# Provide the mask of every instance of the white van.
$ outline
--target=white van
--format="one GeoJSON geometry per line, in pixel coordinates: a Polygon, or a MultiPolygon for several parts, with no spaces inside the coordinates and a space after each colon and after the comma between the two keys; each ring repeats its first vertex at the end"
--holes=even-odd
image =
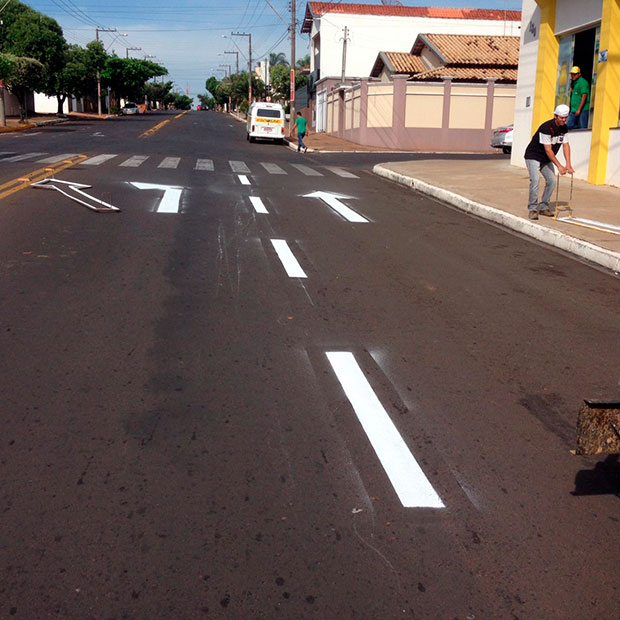
{"type": "Polygon", "coordinates": [[[247,134],[247,139],[252,143],[256,138],[276,140],[282,143],[285,133],[285,115],[283,107],[280,104],[268,102],[255,102],[250,106],[246,128],[247,134]]]}

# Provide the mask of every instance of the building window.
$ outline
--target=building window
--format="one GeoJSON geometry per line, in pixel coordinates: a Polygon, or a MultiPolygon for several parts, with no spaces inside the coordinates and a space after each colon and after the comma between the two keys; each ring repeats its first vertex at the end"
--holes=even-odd
{"type": "Polygon", "coordinates": [[[571,82],[570,71],[573,65],[580,67],[581,75],[590,85],[590,110],[588,127],[591,128],[594,106],[595,87],[597,75],[600,34],[600,26],[577,32],[559,38],[559,49],[558,70],[556,86],[556,105],[563,103],[570,105],[570,94],[571,82]]]}

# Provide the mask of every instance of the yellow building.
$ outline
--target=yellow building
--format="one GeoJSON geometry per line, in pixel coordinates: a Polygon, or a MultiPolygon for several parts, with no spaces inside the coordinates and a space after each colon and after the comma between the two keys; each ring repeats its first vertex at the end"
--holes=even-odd
{"type": "Polygon", "coordinates": [[[582,76],[590,85],[590,108],[587,128],[570,130],[570,143],[576,176],[595,184],[608,184],[620,187],[620,0],[523,0],[520,56],[512,163],[523,166],[523,152],[532,135],[541,123],[552,118],[554,107],[559,103],[569,103],[570,69],[575,65],[580,67],[582,76]]]}

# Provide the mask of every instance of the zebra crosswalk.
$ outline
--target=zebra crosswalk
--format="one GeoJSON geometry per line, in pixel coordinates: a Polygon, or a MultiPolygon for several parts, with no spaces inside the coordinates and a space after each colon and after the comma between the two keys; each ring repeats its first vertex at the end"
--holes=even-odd
{"type": "MultiPolygon", "coordinates": [[[[320,177],[332,174],[342,178],[353,179],[360,179],[357,175],[352,172],[341,167],[331,166],[312,166],[297,163],[253,162],[246,162],[238,160],[231,160],[215,161],[211,159],[199,158],[195,159],[170,156],[129,155],[125,154],[102,153],[81,161],[79,165],[92,167],[106,165],[127,168],[134,168],[154,166],[159,169],[168,169],[173,170],[187,165],[189,161],[193,170],[201,172],[224,172],[244,175],[261,174],[277,175],[300,174],[311,177],[320,177]]],[[[7,162],[19,162],[30,161],[42,164],[56,163],[76,156],[76,153],[67,153],[52,155],[42,152],[34,152],[19,154],[12,152],[0,152],[0,164],[7,162]]]]}

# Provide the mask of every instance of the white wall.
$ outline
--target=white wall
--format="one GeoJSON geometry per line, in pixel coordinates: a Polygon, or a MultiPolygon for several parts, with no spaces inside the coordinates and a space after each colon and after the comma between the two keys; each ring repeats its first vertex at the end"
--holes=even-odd
{"type": "Polygon", "coordinates": [[[555,33],[559,34],[577,29],[583,29],[584,27],[600,21],[602,14],[602,0],[558,0],[556,7],[556,16],[555,33]]]}
{"type": "MultiPolygon", "coordinates": [[[[35,93],[34,98],[35,112],[41,114],[56,114],[58,111],[58,103],[56,97],[49,97],[41,93],[35,93]]],[[[68,113],[68,103],[66,98],[63,107],[63,113],[68,113]]]]}
{"type": "Polygon", "coordinates": [[[608,159],[607,178],[606,183],[620,188],[620,128],[616,129],[612,129],[610,133],[610,137],[608,159]]]}
{"type": "MultiPolygon", "coordinates": [[[[540,12],[536,0],[523,0],[522,15],[521,41],[517,85],[517,92],[515,104],[515,126],[511,159],[513,165],[525,167],[523,154],[536,128],[532,128],[533,111],[540,26],[540,12]]],[[[551,109],[549,116],[551,119],[552,113],[551,109]]]]}
{"type": "MultiPolygon", "coordinates": [[[[589,167],[592,132],[588,130],[569,132],[569,142],[571,150],[571,161],[572,165],[575,170],[575,178],[587,180],[589,167]]],[[[563,163],[563,158],[559,153],[558,158],[563,163]]]]}
{"type": "MultiPolygon", "coordinates": [[[[378,54],[381,51],[410,52],[419,33],[498,35],[518,35],[521,23],[517,22],[509,22],[486,20],[451,19],[344,14],[328,13],[320,18],[320,40],[321,78],[341,76],[342,67],[342,55],[344,27],[348,26],[349,34],[347,50],[346,77],[368,77],[378,54]]],[[[317,31],[313,27],[312,36],[317,31]]],[[[314,56],[313,49],[310,57],[314,56]]]]}

